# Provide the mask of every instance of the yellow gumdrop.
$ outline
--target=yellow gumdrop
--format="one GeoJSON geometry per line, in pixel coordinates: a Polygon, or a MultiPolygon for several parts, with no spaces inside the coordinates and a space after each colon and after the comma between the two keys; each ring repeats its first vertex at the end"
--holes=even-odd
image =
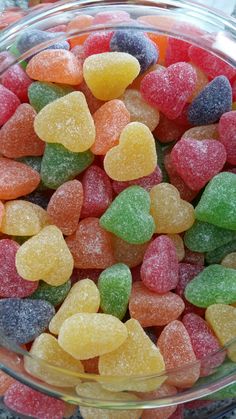
{"type": "Polygon", "coordinates": [[[225,256],[221,263],[221,265],[225,266],[227,268],[236,269],[236,252],[233,252],[225,256]]]}
{"type": "Polygon", "coordinates": [[[139,91],[134,89],[127,89],[121,97],[120,100],[122,100],[130,114],[130,117],[132,122],[136,121],[145,124],[152,132],[156,128],[159,122],[160,115],[158,110],[152,107],[144,101],[139,91]]]}
{"type": "Polygon", "coordinates": [[[121,345],[127,339],[127,330],[124,324],[117,318],[111,315],[99,313],[78,313],[65,320],[60,329],[58,340],[59,344],[64,350],[77,359],[84,360],[105,354],[106,353],[113,351],[121,345]]]}
{"type": "MultiPolygon", "coordinates": [[[[229,305],[221,304],[215,304],[208,307],[206,311],[205,316],[206,320],[220,342],[223,347],[225,345],[231,341],[236,338],[236,308],[229,305]]],[[[231,345],[227,351],[228,356],[232,361],[236,362],[236,343],[231,345]]]]}
{"type": "Polygon", "coordinates": [[[156,226],[156,233],[177,234],[189,229],[193,225],[195,218],[194,211],[194,207],[188,202],[181,199],[179,192],[173,185],[166,183],[162,183],[153,187],[150,192],[151,204],[151,208],[150,212],[154,219],[156,226]]]}
{"type": "Polygon", "coordinates": [[[38,114],[35,118],[34,127],[36,134],[44,141],[48,143],[59,143],[72,152],[82,152],[87,150],[91,147],[95,140],[95,126],[86,101],[84,94],[77,91],[64,96],[46,105],[38,114]]]}
{"type": "Polygon", "coordinates": [[[75,376],[77,374],[84,373],[84,368],[82,364],[79,360],[75,360],[72,356],[67,353],[60,347],[56,338],[47,333],[43,333],[35,339],[29,353],[32,356],[24,356],[24,368],[29,374],[49,384],[61,387],[74,387],[80,382],[80,378],[75,376]],[[72,372],[71,376],[67,371],[63,372],[62,370],[68,370],[72,372]],[[54,369],[52,366],[58,367],[59,370],[54,369]],[[45,362],[40,362],[41,360],[45,362]]]}
{"type": "Polygon", "coordinates": [[[151,174],[155,170],[157,163],[157,157],[154,138],[148,127],[141,123],[137,122],[132,122],[123,129],[121,134],[119,144],[108,151],[104,160],[104,168],[109,177],[118,181],[125,181],[137,179],[151,174]]]}
{"type": "Polygon", "coordinates": [[[39,233],[25,242],[18,250],[16,256],[16,267],[18,272],[21,277],[27,280],[34,281],[40,279],[53,286],[58,286],[63,284],[68,281],[72,273],[74,264],[73,259],[61,232],[60,229],[55,226],[46,226],[39,233]]]}
{"type": "Polygon", "coordinates": [[[96,399],[102,401],[107,401],[107,405],[109,406],[109,409],[99,409],[91,407],[80,406],[80,412],[84,419],[140,419],[142,411],[138,410],[111,410],[112,402],[121,402],[127,404],[131,401],[138,401],[139,399],[136,395],[129,393],[110,392],[102,388],[102,387],[99,383],[91,382],[86,383],[80,384],[76,387],[76,391],[78,395],[82,398],[91,398],[96,399]]]}
{"type": "Polygon", "coordinates": [[[185,251],[184,244],[183,240],[181,236],[177,234],[168,234],[168,236],[172,241],[176,249],[176,251],[177,257],[179,262],[183,260],[185,256],[185,251]]]}
{"type": "Polygon", "coordinates": [[[103,387],[112,391],[130,390],[137,391],[151,391],[158,388],[164,381],[166,377],[165,376],[148,378],[142,379],[132,378],[132,376],[145,376],[159,374],[163,372],[165,368],[164,360],[158,348],[149,338],[137,320],[133,319],[129,319],[125,324],[128,333],[128,337],[123,344],[117,349],[107,354],[100,356],[99,361],[99,372],[101,376],[117,376],[130,377],[126,379],[117,380],[112,383],[106,382],[102,383],[103,387]]]}
{"type": "Polygon", "coordinates": [[[88,279],[84,279],[77,282],[71,289],[69,293],[61,306],[55,315],[50,322],[49,327],[50,332],[54,334],[58,334],[63,323],[66,319],[77,313],[84,312],[91,313],[95,313],[98,311],[100,304],[100,296],[99,291],[96,285],[92,280],[88,279]]]}
{"type": "Polygon", "coordinates": [[[1,228],[1,232],[5,234],[16,236],[31,236],[37,234],[44,227],[50,223],[49,217],[47,213],[44,209],[37,205],[27,201],[21,200],[13,200],[5,203],[5,210],[3,216],[1,228]]]}
{"type": "Polygon", "coordinates": [[[125,90],[139,74],[140,70],[140,66],[138,60],[130,54],[121,52],[109,52],[89,56],[84,62],[83,69],[83,73],[86,83],[96,98],[106,101],[118,98],[123,94],[125,90]]]}

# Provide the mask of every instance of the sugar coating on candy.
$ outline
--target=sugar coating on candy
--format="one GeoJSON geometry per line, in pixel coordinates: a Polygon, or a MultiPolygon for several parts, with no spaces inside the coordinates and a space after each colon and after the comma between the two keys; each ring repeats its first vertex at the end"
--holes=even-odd
{"type": "Polygon", "coordinates": [[[131,317],[139,321],[142,327],[163,326],[176,319],[181,315],[184,309],[184,303],[182,299],[177,295],[175,293],[169,292],[160,295],[148,289],[140,280],[132,284],[132,290],[129,303],[129,310],[131,317]]]}
{"type": "Polygon", "coordinates": [[[99,313],[77,313],[70,317],[63,323],[59,333],[58,342],[59,344],[64,350],[75,358],[80,360],[87,359],[102,355],[115,350],[126,340],[128,334],[126,326],[121,321],[115,317],[107,314],[99,313]]]}
{"type": "Polygon", "coordinates": [[[0,126],[4,125],[8,120],[14,113],[17,108],[20,104],[20,101],[18,97],[12,92],[0,84],[0,126]]]}
{"type": "Polygon", "coordinates": [[[95,127],[96,132],[95,141],[91,148],[92,153],[96,155],[105,155],[107,151],[119,143],[119,138],[122,131],[125,127],[130,121],[130,115],[124,103],[121,100],[115,99],[104,103],[93,115],[95,127]]]}
{"type": "Polygon", "coordinates": [[[129,319],[124,325],[126,328],[128,336],[121,346],[112,352],[100,356],[99,361],[99,371],[100,375],[105,376],[107,375],[128,377],[129,376],[144,376],[153,375],[154,377],[148,380],[134,380],[136,379],[126,380],[115,383],[104,383],[103,386],[108,389],[123,390],[148,391],[154,390],[162,384],[166,377],[160,373],[164,372],[165,366],[164,361],[159,349],[156,346],[149,338],[136,319],[129,319]],[[155,378],[155,374],[161,375],[155,378]]]}
{"type": "Polygon", "coordinates": [[[44,107],[55,100],[68,94],[72,92],[73,88],[71,86],[45,82],[34,82],[29,86],[28,93],[29,99],[31,106],[35,109],[37,113],[44,107]]]}
{"type": "Polygon", "coordinates": [[[208,84],[204,88],[199,94],[193,101],[190,105],[188,109],[188,118],[189,122],[193,125],[203,125],[212,124],[218,121],[223,114],[231,110],[232,102],[232,89],[230,84],[228,80],[225,76],[218,76],[208,84]]]}
{"type": "Polygon", "coordinates": [[[213,250],[214,251],[207,252],[205,256],[206,262],[208,264],[220,263],[223,259],[226,256],[230,253],[236,251],[236,240],[234,240],[230,242],[213,250]]]}
{"type": "Polygon", "coordinates": [[[50,143],[59,143],[65,146],[69,151],[76,152],[83,152],[89,149],[95,141],[95,129],[93,120],[87,105],[85,97],[82,92],[73,92],[50,103],[43,108],[36,117],[34,123],[34,129],[38,136],[44,141],[50,143]]]}
{"type": "Polygon", "coordinates": [[[11,91],[19,98],[21,102],[28,102],[28,89],[32,82],[32,81],[25,72],[20,65],[16,64],[7,69],[4,73],[1,78],[1,82],[3,86],[4,86],[11,91]]]}
{"type": "Polygon", "coordinates": [[[160,294],[163,294],[175,288],[178,282],[178,260],[175,247],[173,243],[169,237],[162,235],[153,240],[149,245],[145,253],[143,261],[141,268],[141,278],[145,286],[151,290],[160,294]]]}
{"type": "Polygon", "coordinates": [[[209,183],[206,187],[195,210],[196,219],[198,220],[207,222],[226,229],[236,230],[236,175],[232,173],[222,172],[214,177],[209,183]]]}
{"type": "Polygon", "coordinates": [[[179,140],[184,133],[186,129],[186,128],[176,123],[176,121],[168,118],[162,113],[160,111],[160,116],[159,123],[154,131],[154,135],[160,142],[165,144],[168,143],[179,140]]]}
{"type": "MultiPolygon", "coordinates": [[[[21,34],[17,40],[16,45],[18,51],[22,54],[29,51],[31,49],[37,45],[52,40],[57,37],[57,34],[51,33],[49,32],[36,29],[28,29],[21,34]]],[[[69,45],[67,41],[57,41],[56,43],[45,48],[54,49],[64,49],[68,50],[69,49],[69,45]]]]}
{"type": "Polygon", "coordinates": [[[114,255],[116,262],[120,262],[125,264],[130,268],[140,265],[142,263],[145,252],[149,243],[139,244],[133,244],[129,243],[114,235],[112,237],[112,246],[114,253],[114,255]]]}
{"type": "MultiPolygon", "coordinates": [[[[149,175],[130,181],[113,181],[112,184],[113,189],[116,194],[120,193],[125,189],[130,186],[135,185],[141,186],[143,188],[148,191],[150,191],[152,187],[162,182],[162,172],[159,166],[157,166],[155,170],[149,175]]],[[[159,158],[159,153],[158,156],[159,158]]]]}
{"type": "MultiPolygon", "coordinates": [[[[42,281],[40,281],[38,286],[35,292],[33,292],[30,296],[31,299],[39,299],[47,301],[54,306],[58,306],[59,305],[63,302],[70,290],[71,286],[71,282],[70,280],[65,283],[59,286],[52,286],[42,281]]],[[[27,285],[30,281],[26,281],[27,285]]]]}
{"type": "Polygon", "coordinates": [[[185,247],[185,256],[183,262],[188,263],[194,265],[203,266],[204,264],[204,254],[202,253],[190,251],[189,249],[185,247]]]}
{"type": "Polygon", "coordinates": [[[235,166],[236,162],[236,150],[235,152],[236,144],[236,133],[235,135],[236,127],[236,111],[230,111],[232,112],[227,112],[222,115],[219,122],[219,139],[220,141],[224,146],[226,150],[227,156],[227,162],[235,166]]]}
{"type": "Polygon", "coordinates": [[[194,214],[194,209],[192,205],[184,200],[181,199],[178,190],[173,185],[166,183],[161,183],[153,187],[150,192],[151,206],[150,212],[154,219],[157,233],[166,233],[173,234],[180,233],[190,228],[194,222],[195,217],[194,214]]]}
{"type": "Polygon", "coordinates": [[[187,63],[181,62],[172,65],[163,71],[154,71],[146,75],[142,81],[140,89],[142,96],[147,103],[165,114],[170,119],[175,119],[180,115],[188,99],[193,92],[195,87],[197,78],[196,73],[192,66],[187,63]]]}
{"type": "Polygon", "coordinates": [[[109,177],[114,180],[121,181],[129,181],[150,175],[155,170],[157,163],[157,157],[154,138],[148,127],[141,123],[137,122],[132,122],[123,129],[121,133],[118,145],[110,149],[107,153],[104,160],[104,168],[109,177]]]}
{"type": "MultiPolygon", "coordinates": [[[[194,313],[200,315],[198,316],[203,316],[205,312],[206,311],[202,308],[197,307],[192,304],[188,301],[186,299],[184,295],[185,289],[188,283],[198,275],[204,268],[203,266],[195,264],[195,265],[191,263],[195,261],[192,258],[184,260],[185,261],[183,263],[179,263],[179,278],[177,286],[175,290],[176,294],[178,294],[183,300],[185,304],[184,314],[189,313],[194,313]]],[[[203,262],[204,264],[204,259],[203,262]]]]}
{"type": "Polygon", "coordinates": [[[178,259],[178,261],[180,261],[184,259],[185,255],[184,243],[182,237],[178,234],[168,234],[167,236],[170,238],[174,245],[176,250],[176,254],[178,259]]]}
{"type": "Polygon", "coordinates": [[[114,264],[115,262],[112,247],[111,234],[103,229],[99,222],[99,219],[94,217],[91,217],[81,220],[75,233],[67,237],[66,241],[74,260],[74,265],[76,268],[89,269],[87,268],[96,269],[104,269],[114,264]]]}
{"type": "Polygon", "coordinates": [[[127,89],[124,93],[120,98],[124,103],[126,107],[130,114],[130,118],[131,122],[139,122],[145,124],[152,132],[158,125],[160,116],[158,110],[147,104],[143,99],[139,91],[134,89],[127,89]]]}
{"type": "Polygon", "coordinates": [[[46,226],[39,233],[28,240],[21,246],[16,255],[16,267],[18,272],[24,279],[31,280],[41,279],[51,285],[61,285],[68,281],[72,273],[73,267],[73,258],[68,248],[61,232],[56,226],[46,226]]]}
{"type": "Polygon", "coordinates": [[[136,244],[141,244],[150,240],[154,232],[154,227],[155,229],[153,218],[149,215],[150,207],[150,200],[148,192],[138,186],[131,186],[118,195],[100,219],[100,225],[106,230],[111,232],[129,243],[136,244]]]}
{"type": "Polygon", "coordinates": [[[100,304],[100,296],[99,291],[97,287],[93,281],[89,279],[83,279],[75,283],[59,309],[55,315],[52,319],[49,325],[49,329],[51,333],[58,335],[61,327],[66,319],[77,313],[95,313],[98,311],[100,304]]]}
{"type": "Polygon", "coordinates": [[[32,341],[44,331],[46,330],[51,319],[55,313],[54,307],[46,301],[42,300],[36,300],[16,298],[6,298],[0,300],[0,335],[18,344],[24,344],[32,341]]]}
{"type": "Polygon", "coordinates": [[[176,38],[168,37],[166,53],[165,62],[166,67],[168,67],[171,65],[175,63],[182,62],[189,62],[188,50],[191,44],[188,42],[176,38]]]}
{"type": "Polygon", "coordinates": [[[227,268],[229,268],[236,269],[236,252],[231,252],[233,253],[230,253],[224,257],[221,263],[221,264],[227,268]]]}
{"type": "Polygon", "coordinates": [[[110,46],[110,41],[113,34],[113,32],[109,31],[100,31],[102,32],[93,33],[89,34],[83,45],[84,49],[84,57],[86,58],[92,55],[97,54],[103,53],[111,51],[110,46]]]}
{"type": "Polygon", "coordinates": [[[24,367],[27,373],[34,377],[38,378],[46,383],[60,387],[75,387],[80,381],[79,377],[75,376],[76,372],[78,374],[85,372],[81,361],[75,359],[67,353],[60,347],[56,338],[47,333],[43,333],[36,338],[31,347],[28,355],[24,357],[24,367]],[[50,365],[55,366],[68,371],[65,375],[60,372],[49,368],[47,364],[45,366],[44,362],[50,365]],[[73,375],[68,374],[71,370],[75,374],[73,375]],[[38,360],[44,360],[43,364],[38,360]]]}
{"type": "Polygon", "coordinates": [[[6,392],[9,387],[17,381],[10,376],[1,371],[0,372],[0,395],[3,396],[6,392]]]}
{"type": "Polygon", "coordinates": [[[209,125],[205,125],[193,127],[184,132],[184,133],[181,138],[200,140],[209,139],[219,139],[218,126],[218,124],[211,124],[209,125]]]}
{"type": "Polygon", "coordinates": [[[95,97],[101,100],[105,100],[106,101],[120,97],[128,86],[138,75],[140,71],[140,66],[137,59],[129,54],[121,52],[110,52],[106,53],[98,54],[86,58],[83,67],[83,73],[85,81],[95,97]]]}

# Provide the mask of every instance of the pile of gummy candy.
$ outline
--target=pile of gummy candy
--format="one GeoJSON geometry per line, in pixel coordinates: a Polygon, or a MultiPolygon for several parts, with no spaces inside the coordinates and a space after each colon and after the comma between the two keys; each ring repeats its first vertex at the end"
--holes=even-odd
{"type": "MultiPolygon", "coordinates": [[[[76,16],[67,26],[61,25],[47,31],[28,29],[20,35],[11,50],[0,54],[0,62],[6,64],[16,52],[23,54],[40,43],[50,41],[51,45],[18,64],[9,67],[1,76],[0,93],[0,232],[0,335],[28,350],[32,357],[27,356],[18,366],[19,370],[58,388],[76,388],[80,396],[122,401],[150,399],[172,395],[194,385],[200,377],[206,377],[226,360],[226,351],[220,349],[236,337],[236,112],[236,69],[211,53],[185,41],[133,28],[97,31],[70,38],[70,32],[106,22],[133,22],[126,12],[76,16]],[[82,383],[78,375],[84,372],[105,376],[130,377],[126,382],[104,380],[101,386],[95,382],[82,383]],[[38,358],[73,373],[65,375],[35,360],[38,358]],[[68,40],[52,40],[63,32],[68,32],[68,40]],[[153,379],[137,381],[130,376],[149,376],[153,379]],[[163,372],[177,368],[177,372],[167,375],[163,372]]],[[[15,411],[43,419],[59,419],[66,415],[66,403],[37,392],[0,373],[0,391],[7,406],[15,411]]],[[[96,418],[125,418],[162,419],[182,417],[181,407],[171,406],[147,411],[131,410],[127,412],[98,410],[96,418]]],[[[94,409],[81,409],[84,419],[94,417],[94,409]]],[[[227,356],[230,364],[236,361],[235,351],[228,349],[227,356]]],[[[139,23],[150,23],[147,16],[138,19],[139,23]]],[[[201,31],[195,27],[196,34],[201,35],[201,31]]]]}

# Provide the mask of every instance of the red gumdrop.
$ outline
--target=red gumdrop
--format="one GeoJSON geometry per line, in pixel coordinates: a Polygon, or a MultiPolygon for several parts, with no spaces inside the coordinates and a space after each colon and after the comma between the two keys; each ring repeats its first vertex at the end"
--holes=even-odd
{"type": "Polygon", "coordinates": [[[236,100],[236,80],[234,80],[232,84],[232,90],[233,102],[235,102],[236,100]]]}
{"type": "Polygon", "coordinates": [[[157,185],[157,184],[161,183],[162,179],[162,174],[161,170],[158,165],[152,174],[147,176],[137,179],[130,181],[120,182],[122,181],[113,181],[112,186],[114,191],[117,195],[123,191],[125,189],[130,186],[135,185],[141,186],[149,192],[153,186],[157,185]]]}
{"type": "Polygon", "coordinates": [[[94,281],[95,282],[97,282],[100,275],[102,271],[101,269],[77,269],[76,272],[76,279],[74,282],[74,283],[80,280],[88,278],[94,281]]]}
{"type": "Polygon", "coordinates": [[[94,217],[100,217],[106,210],[112,202],[112,189],[111,182],[104,170],[97,166],[92,165],[85,171],[82,180],[84,195],[83,203],[81,213],[81,218],[94,217]]]}
{"type": "Polygon", "coordinates": [[[92,55],[97,54],[108,52],[110,52],[110,42],[112,35],[113,37],[113,32],[107,31],[102,31],[104,32],[99,32],[91,33],[85,41],[83,45],[85,58],[86,58],[92,55]]]}
{"type": "Polygon", "coordinates": [[[187,101],[194,91],[197,80],[196,72],[190,64],[182,62],[173,65],[162,71],[154,71],[147,74],[141,82],[140,91],[144,100],[152,106],[157,108],[162,112],[170,119],[176,119],[181,113],[187,101]]]}
{"type": "Polygon", "coordinates": [[[8,69],[3,75],[1,81],[4,86],[11,91],[19,98],[21,102],[28,102],[28,89],[32,81],[20,65],[16,64],[8,69]]]}
{"type": "Polygon", "coordinates": [[[162,143],[168,143],[170,142],[179,140],[187,129],[183,126],[177,124],[176,120],[171,120],[167,118],[164,114],[160,113],[160,119],[159,123],[155,129],[153,133],[155,138],[156,138],[162,143]]]}
{"type": "Polygon", "coordinates": [[[18,97],[12,92],[0,84],[0,126],[5,124],[12,115],[13,115],[17,108],[20,104],[21,103],[18,97]]]}
{"type": "Polygon", "coordinates": [[[38,287],[38,282],[33,282],[23,279],[17,272],[15,264],[15,257],[20,245],[14,241],[9,239],[0,240],[0,297],[5,298],[22,298],[30,296],[38,287]]]}
{"type": "Polygon", "coordinates": [[[180,62],[190,62],[188,53],[189,47],[192,45],[188,42],[184,41],[180,39],[169,37],[168,40],[167,50],[166,53],[165,64],[167,67],[175,63],[180,62]]]}
{"type": "Polygon", "coordinates": [[[182,262],[187,264],[198,265],[203,267],[204,266],[205,258],[203,253],[195,252],[192,251],[185,247],[185,256],[182,262]]]}
{"type": "Polygon", "coordinates": [[[168,419],[183,419],[184,417],[184,409],[183,405],[180,405],[180,403],[177,407],[177,408],[174,413],[170,416],[169,417],[168,419]]]}
{"type": "Polygon", "coordinates": [[[186,103],[181,113],[174,121],[175,122],[180,126],[184,128],[186,130],[192,127],[188,120],[188,115],[189,103],[186,103]]]}
{"type": "Polygon", "coordinates": [[[196,314],[194,313],[190,313],[183,316],[182,321],[190,337],[192,346],[197,359],[203,359],[201,365],[201,376],[209,375],[212,369],[217,367],[222,364],[224,360],[226,355],[225,351],[215,354],[214,353],[220,350],[221,346],[206,322],[206,321],[196,314]],[[203,358],[207,357],[207,359],[203,358]]]}
{"type": "Polygon", "coordinates": [[[131,20],[129,13],[128,13],[124,11],[118,11],[114,12],[100,12],[95,15],[93,23],[94,25],[103,24],[109,22],[122,22],[120,23],[126,22],[131,20]]]}
{"type": "Polygon", "coordinates": [[[176,253],[176,249],[171,239],[165,235],[161,235],[152,241],[148,247],[145,253],[141,270],[141,278],[146,287],[153,291],[161,294],[169,291],[175,288],[178,282],[178,259],[176,253]]]}
{"type": "Polygon", "coordinates": [[[178,282],[175,291],[184,301],[185,305],[184,315],[185,314],[194,312],[200,316],[203,316],[206,310],[195,306],[186,300],[184,296],[184,292],[186,287],[188,283],[204,269],[204,266],[197,265],[193,265],[189,263],[179,263],[178,278],[178,282]]]}
{"type": "Polygon", "coordinates": [[[28,387],[20,382],[16,382],[16,383],[10,386],[6,392],[4,396],[4,402],[7,407],[12,410],[20,414],[34,417],[36,419],[63,419],[64,414],[65,410],[65,402],[61,400],[58,400],[48,396],[40,392],[28,387]]]}
{"type": "Polygon", "coordinates": [[[185,407],[188,409],[196,409],[207,406],[208,405],[213,401],[207,400],[193,400],[193,401],[185,403],[184,406],[185,407]]]}
{"type": "Polygon", "coordinates": [[[182,138],[173,148],[171,152],[171,159],[173,166],[190,189],[198,191],[205,186],[208,181],[212,179],[215,175],[221,171],[226,161],[226,151],[224,146],[218,141],[213,139],[200,141],[196,140],[182,138]]]}
{"type": "Polygon", "coordinates": [[[224,146],[226,150],[227,156],[227,162],[235,166],[236,162],[236,111],[232,111],[226,113],[222,115],[220,119],[218,128],[219,132],[219,139],[220,141],[224,146]]]}
{"type": "Polygon", "coordinates": [[[133,282],[141,281],[141,265],[138,265],[138,266],[131,268],[132,279],[132,283],[133,282]]]}
{"type": "Polygon", "coordinates": [[[84,94],[87,102],[87,104],[92,115],[93,114],[105,103],[105,102],[98,99],[94,96],[90,90],[84,80],[83,82],[79,84],[76,88],[84,94]]]}

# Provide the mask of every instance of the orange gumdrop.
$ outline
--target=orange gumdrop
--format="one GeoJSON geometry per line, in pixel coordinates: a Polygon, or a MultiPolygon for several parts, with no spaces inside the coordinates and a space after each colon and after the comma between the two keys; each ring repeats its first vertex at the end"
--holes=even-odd
{"type": "Polygon", "coordinates": [[[166,53],[168,42],[168,38],[166,35],[162,35],[153,33],[148,33],[148,37],[155,43],[158,48],[159,52],[159,56],[158,63],[161,65],[165,65],[165,61],[166,53]]]}
{"type": "MultiPolygon", "coordinates": [[[[162,384],[160,388],[151,392],[141,393],[136,393],[139,398],[145,400],[155,400],[169,396],[173,396],[177,394],[177,389],[173,386],[169,384],[165,383],[163,384],[162,384]]],[[[178,406],[174,405],[172,406],[168,406],[161,408],[152,409],[144,410],[142,414],[141,419],[167,419],[174,413],[178,406]]]]}
{"type": "Polygon", "coordinates": [[[128,111],[123,102],[117,99],[115,99],[107,102],[103,105],[94,113],[93,117],[95,125],[96,134],[95,141],[91,148],[92,153],[96,155],[104,155],[114,146],[118,145],[121,132],[130,121],[130,115],[128,111]]]}
{"type": "Polygon", "coordinates": [[[97,269],[104,269],[114,264],[115,262],[112,247],[111,234],[100,227],[99,220],[98,218],[91,217],[82,220],[79,224],[76,232],[67,238],[66,241],[70,251],[74,259],[75,268],[88,269],[86,268],[97,269]]]}
{"type": "Polygon", "coordinates": [[[180,369],[168,374],[167,382],[177,387],[182,388],[190,387],[198,380],[200,372],[200,364],[197,360],[192,347],[190,338],[186,329],[181,321],[176,320],[169,323],[164,329],[158,339],[157,343],[165,362],[166,370],[175,369],[180,369]]]}
{"type": "Polygon", "coordinates": [[[31,79],[47,82],[52,82],[73,85],[77,85],[81,83],[83,78],[82,65],[80,61],[76,59],[76,57],[70,51],[59,49],[57,50],[49,49],[40,52],[31,59],[27,65],[26,72],[31,79]]]}
{"type": "Polygon", "coordinates": [[[28,104],[24,103],[19,106],[16,110],[12,117],[5,123],[0,132],[0,153],[9,158],[17,158],[27,156],[40,156],[44,153],[45,143],[40,140],[34,130],[34,121],[36,113],[32,106],[28,104]]]}
{"type": "MultiPolygon", "coordinates": [[[[81,30],[85,29],[93,24],[93,20],[94,20],[93,16],[89,15],[80,15],[76,17],[70,22],[69,23],[67,27],[67,32],[74,33],[81,30]]],[[[71,48],[83,44],[86,39],[87,39],[88,35],[89,34],[83,34],[83,35],[72,37],[74,38],[69,39],[69,41],[71,48]]]]}
{"type": "Polygon", "coordinates": [[[98,366],[99,358],[100,357],[96,357],[81,361],[84,367],[84,369],[85,373],[94,374],[99,374],[98,366]]]}
{"type": "Polygon", "coordinates": [[[94,114],[105,102],[101,100],[96,98],[92,93],[85,82],[84,80],[78,87],[78,90],[82,92],[85,96],[91,114],[94,114]]]}
{"type": "Polygon", "coordinates": [[[7,200],[15,199],[21,196],[27,195],[37,188],[40,182],[40,175],[34,170],[30,167],[22,163],[11,160],[1,157],[0,160],[0,199],[7,200]]]}
{"type": "Polygon", "coordinates": [[[83,188],[81,182],[77,180],[73,180],[64,183],[55,191],[50,200],[47,208],[47,212],[51,219],[53,224],[57,226],[62,231],[63,235],[70,235],[74,233],[78,225],[81,210],[83,202],[83,188]]]}
{"type": "Polygon", "coordinates": [[[10,376],[1,371],[0,372],[0,396],[3,396],[4,394],[10,386],[16,382],[17,381],[10,376]]]}
{"type": "Polygon", "coordinates": [[[195,88],[191,96],[189,97],[188,102],[191,103],[195,98],[208,83],[209,82],[208,78],[204,72],[196,66],[194,64],[190,63],[195,70],[196,71],[197,79],[196,83],[195,88]]]}
{"type": "Polygon", "coordinates": [[[149,244],[149,241],[148,243],[140,244],[133,244],[126,242],[120,238],[114,235],[112,237],[112,242],[115,260],[119,263],[123,263],[130,267],[130,268],[135,267],[142,263],[145,252],[149,244]]]}

